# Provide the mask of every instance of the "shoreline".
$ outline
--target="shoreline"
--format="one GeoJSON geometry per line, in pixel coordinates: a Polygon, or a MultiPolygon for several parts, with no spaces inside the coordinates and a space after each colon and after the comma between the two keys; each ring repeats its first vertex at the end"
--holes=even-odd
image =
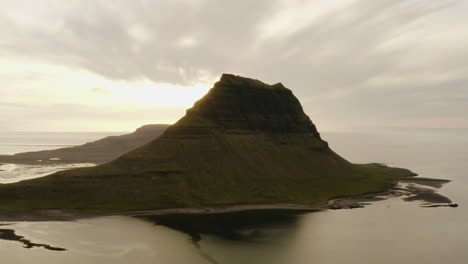
{"type": "Polygon", "coordinates": [[[145,217],[150,216],[189,215],[211,215],[253,211],[288,212],[295,213],[331,210],[362,208],[374,202],[383,200],[394,197],[401,197],[405,196],[404,201],[418,201],[423,202],[420,207],[430,208],[441,207],[458,207],[458,204],[453,204],[451,200],[439,194],[435,191],[451,180],[420,178],[397,180],[390,189],[384,192],[373,193],[347,197],[342,197],[322,202],[311,204],[295,204],[287,203],[265,204],[227,205],[200,207],[202,208],[175,208],[148,210],[120,212],[99,212],[77,211],[54,209],[56,210],[0,210],[0,221],[5,222],[10,222],[29,221],[33,222],[48,221],[73,221],[88,218],[116,216],[145,217]],[[416,187],[411,184],[415,184],[432,187],[432,189],[416,187]],[[402,184],[408,184],[411,186],[405,188],[402,184]]]}

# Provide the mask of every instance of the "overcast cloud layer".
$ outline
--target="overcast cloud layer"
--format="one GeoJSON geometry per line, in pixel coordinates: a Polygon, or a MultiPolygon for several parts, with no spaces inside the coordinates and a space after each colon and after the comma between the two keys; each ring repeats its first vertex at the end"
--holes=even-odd
{"type": "Polygon", "coordinates": [[[205,92],[224,71],[259,79],[270,83],[281,82],[291,89],[301,101],[307,113],[321,130],[349,129],[356,130],[371,128],[394,127],[468,128],[468,3],[464,1],[391,0],[321,1],[286,0],[226,1],[202,0],[107,1],[101,0],[46,0],[40,1],[0,0],[0,112],[0,130],[130,130],[145,123],[174,122],[184,113],[184,109],[205,92]],[[164,104],[169,101],[176,101],[180,95],[180,104],[164,104]]]}

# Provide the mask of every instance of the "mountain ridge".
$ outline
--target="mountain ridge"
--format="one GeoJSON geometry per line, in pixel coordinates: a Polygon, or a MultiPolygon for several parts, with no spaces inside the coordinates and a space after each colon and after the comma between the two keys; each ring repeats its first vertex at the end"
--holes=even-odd
{"type": "Polygon", "coordinates": [[[91,163],[100,164],[108,162],[131,150],[143,145],[162,134],[170,125],[160,124],[151,124],[139,127],[134,132],[118,136],[110,136],[91,142],[86,143],[82,145],[57,149],[29,152],[18,153],[13,155],[0,155],[0,163],[29,164],[45,165],[58,164],[81,163],[91,163]]]}
{"type": "Polygon", "coordinates": [[[167,208],[185,208],[237,204],[266,204],[279,203],[308,204],[322,202],[339,197],[386,191],[397,179],[404,179],[415,174],[408,170],[372,164],[363,165],[353,164],[336,154],[320,136],[316,127],[303,110],[299,101],[292,92],[281,84],[269,85],[258,80],[232,75],[224,74],[209,92],[194,104],[179,121],[165,130],[163,134],[154,140],[117,158],[111,162],[90,168],[83,168],[60,172],[43,178],[21,182],[16,184],[0,186],[0,208],[72,209],[106,211],[145,210],[167,208]]]}

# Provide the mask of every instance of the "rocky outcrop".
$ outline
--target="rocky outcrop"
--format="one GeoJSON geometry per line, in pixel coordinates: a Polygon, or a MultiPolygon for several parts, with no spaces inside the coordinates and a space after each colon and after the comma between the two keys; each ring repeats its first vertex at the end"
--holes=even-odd
{"type": "MultiPolygon", "coordinates": [[[[197,102],[192,108],[188,110],[185,119],[206,119],[211,121],[221,128],[227,130],[257,130],[265,132],[278,133],[311,133],[314,137],[320,138],[319,134],[315,126],[304,112],[300,103],[290,90],[285,87],[280,83],[272,85],[268,85],[256,80],[224,73],[221,78],[207,95],[197,102]]],[[[182,126],[185,122],[180,122],[182,126]]]]}

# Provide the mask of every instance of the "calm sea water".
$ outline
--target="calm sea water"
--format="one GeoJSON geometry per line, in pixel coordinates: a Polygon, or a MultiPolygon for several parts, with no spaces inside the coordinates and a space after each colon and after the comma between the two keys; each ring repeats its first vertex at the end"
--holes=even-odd
{"type": "Polygon", "coordinates": [[[97,140],[107,136],[120,135],[126,133],[112,132],[69,132],[65,133],[61,132],[0,132],[0,155],[5,154],[13,154],[21,152],[25,152],[43,150],[53,149],[78,145],[97,140]]]}
{"type": "MultiPolygon", "coordinates": [[[[16,234],[35,243],[42,243],[66,249],[66,251],[53,251],[38,247],[27,249],[18,241],[0,240],[1,263],[77,264],[88,263],[256,263],[262,264],[305,263],[327,264],[344,263],[409,263],[413,264],[468,263],[468,153],[468,130],[413,130],[409,131],[388,131],[376,133],[321,133],[333,149],[352,162],[383,162],[393,166],[409,168],[425,177],[443,178],[453,180],[439,191],[461,206],[457,208],[420,208],[418,202],[404,202],[398,198],[377,202],[362,209],[340,210],[310,213],[294,216],[267,219],[251,218],[256,220],[245,224],[245,216],[233,216],[231,227],[222,225],[214,232],[205,232],[199,237],[160,225],[154,221],[127,217],[105,217],[68,222],[30,222],[8,223],[0,228],[14,230],[16,234]]],[[[32,143],[69,144],[81,144],[80,140],[58,141],[56,135],[45,141],[27,141],[32,143]]],[[[210,226],[216,226],[216,221],[211,221],[210,226]]]]}

